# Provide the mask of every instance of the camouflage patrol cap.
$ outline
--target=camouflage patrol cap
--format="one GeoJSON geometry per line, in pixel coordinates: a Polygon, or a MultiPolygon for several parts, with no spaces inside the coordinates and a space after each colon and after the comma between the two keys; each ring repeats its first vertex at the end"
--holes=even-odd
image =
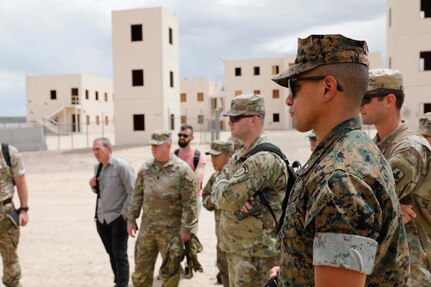
{"type": "Polygon", "coordinates": [[[425,136],[431,136],[431,112],[427,112],[429,113],[426,113],[420,118],[419,123],[419,133],[420,133],[425,136]]]}
{"type": "Polygon", "coordinates": [[[366,42],[348,38],[342,35],[336,34],[338,35],[311,35],[304,39],[298,39],[298,46],[297,55],[294,64],[292,65],[286,70],[271,79],[281,86],[288,87],[289,78],[313,69],[323,65],[346,63],[353,63],[362,64],[368,66],[368,47],[366,42]]]}
{"type": "Polygon", "coordinates": [[[211,154],[212,155],[218,155],[224,152],[226,152],[233,153],[234,149],[234,145],[233,142],[229,141],[216,140],[212,142],[211,141],[210,150],[205,153],[207,155],[211,154]]]}
{"type": "Polygon", "coordinates": [[[399,70],[385,69],[374,69],[369,71],[369,78],[367,91],[371,91],[379,89],[384,89],[403,90],[403,79],[402,74],[399,70]]]}
{"type": "Polygon", "coordinates": [[[263,96],[252,94],[248,94],[246,95],[242,95],[234,97],[231,102],[230,110],[223,113],[223,116],[234,116],[241,115],[247,113],[256,113],[261,114],[265,112],[264,104],[264,100],[263,96]]]}
{"type": "Polygon", "coordinates": [[[170,143],[172,142],[172,138],[171,133],[172,132],[159,130],[152,133],[150,143],[152,145],[161,145],[165,143],[170,143]]]}

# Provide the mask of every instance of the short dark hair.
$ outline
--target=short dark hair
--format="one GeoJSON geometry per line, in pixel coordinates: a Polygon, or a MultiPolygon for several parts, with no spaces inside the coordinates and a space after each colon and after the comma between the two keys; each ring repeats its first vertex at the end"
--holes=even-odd
{"type": "Polygon", "coordinates": [[[404,91],[400,90],[388,89],[381,88],[376,90],[375,89],[376,93],[386,94],[385,93],[388,95],[391,94],[395,95],[396,99],[395,105],[398,110],[401,110],[403,103],[404,103],[405,95],[404,91]]]}
{"type": "Polygon", "coordinates": [[[191,130],[191,135],[193,135],[193,127],[190,125],[182,125],[180,128],[181,131],[188,129],[191,130]]]}

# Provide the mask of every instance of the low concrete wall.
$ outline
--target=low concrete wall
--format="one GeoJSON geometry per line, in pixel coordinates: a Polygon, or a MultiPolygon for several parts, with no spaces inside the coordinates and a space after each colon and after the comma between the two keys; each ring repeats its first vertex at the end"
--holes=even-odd
{"type": "Polygon", "coordinates": [[[14,146],[21,151],[25,151],[46,150],[47,146],[45,142],[45,138],[44,133],[42,127],[28,127],[24,128],[0,129],[0,142],[8,143],[14,146]]]}

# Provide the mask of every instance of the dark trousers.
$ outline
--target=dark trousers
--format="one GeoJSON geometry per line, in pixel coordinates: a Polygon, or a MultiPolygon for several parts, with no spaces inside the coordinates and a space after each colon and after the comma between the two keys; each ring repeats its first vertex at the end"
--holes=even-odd
{"type": "Polygon", "coordinates": [[[127,251],[127,242],[128,238],[127,225],[127,220],[120,216],[109,224],[101,223],[97,220],[96,221],[97,230],[103,243],[107,253],[109,254],[111,266],[115,277],[114,281],[117,287],[127,287],[129,279],[129,265],[127,251]]]}

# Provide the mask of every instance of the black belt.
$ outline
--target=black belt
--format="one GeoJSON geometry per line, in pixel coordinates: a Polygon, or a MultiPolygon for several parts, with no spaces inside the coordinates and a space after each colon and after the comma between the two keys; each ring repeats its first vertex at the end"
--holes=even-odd
{"type": "Polygon", "coordinates": [[[0,205],[6,205],[12,203],[12,198],[7,198],[9,199],[6,199],[0,202],[0,205]]]}

